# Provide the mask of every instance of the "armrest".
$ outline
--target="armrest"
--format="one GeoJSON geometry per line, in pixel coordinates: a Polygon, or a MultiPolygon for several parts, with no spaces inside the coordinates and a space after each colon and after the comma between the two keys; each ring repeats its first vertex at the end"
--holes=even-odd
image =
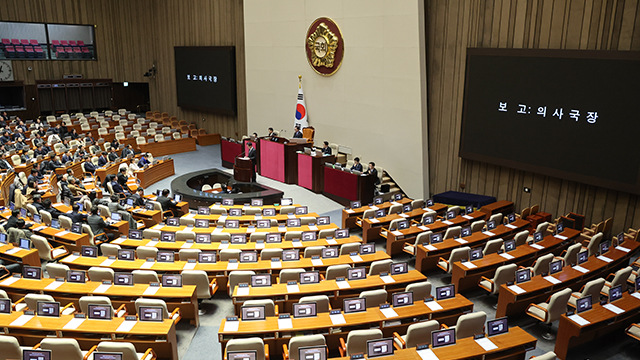
{"type": "Polygon", "coordinates": [[[57,258],[53,256],[54,251],[60,249],[66,251],[59,256],[60,257],[67,255],[69,253],[67,249],[63,246],[61,244],[61,246],[54,248],[51,249],[51,253],[50,254],[51,258],[55,260],[57,258]]]}
{"type": "Polygon", "coordinates": [[[209,287],[211,296],[213,296],[217,290],[218,288],[217,279],[215,278],[210,282],[209,287]]]}
{"type": "MultiPolygon", "coordinates": [[[[93,345],[90,349],[85,355],[83,358],[83,360],[87,360],[89,359],[91,354],[97,349],[97,345],[93,345]]],[[[93,358],[93,356],[90,357],[93,358]]]]}
{"type": "Polygon", "coordinates": [[[279,308],[278,304],[275,304],[274,307],[275,315],[278,316],[279,314],[279,308]]]}
{"type": "Polygon", "coordinates": [[[177,307],[170,313],[170,319],[173,319],[176,314],[179,316],[175,319],[175,321],[176,323],[180,321],[181,317],[180,309],[181,308],[177,307]]]}
{"type": "Polygon", "coordinates": [[[148,348],[143,355],[142,359],[145,360],[154,360],[158,357],[157,356],[155,352],[152,348],[148,348]],[[147,359],[147,355],[148,356],[151,355],[151,358],[149,359],[147,359]]]}
{"type": "Polygon", "coordinates": [[[609,280],[615,277],[615,274],[614,273],[610,273],[605,279],[605,280],[610,282],[612,280],[609,280]]]}
{"type": "Polygon", "coordinates": [[[75,311],[76,311],[75,307],[73,303],[68,303],[68,304],[61,308],[60,310],[60,314],[62,314],[64,311],[65,310],[69,308],[73,308],[74,310],[75,311]]]}
{"type": "Polygon", "coordinates": [[[484,276],[481,276],[480,280],[478,282],[479,285],[482,281],[486,281],[490,283],[491,285],[491,289],[488,290],[491,292],[493,292],[493,288],[495,285],[495,284],[492,279],[490,279],[484,276]]]}
{"type": "Polygon", "coordinates": [[[340,337],[339,340],[340,342],[339,349],[338,349],[341,355],[341,357],[345,357],[346,355],[346,344],[344,338],[340,337]]]}
{"type": "Polygon", "coordinates": [[[269,358],[269,349],[268,344],[265,344],[264,347],[265,356],[265,360],[269,360],[270,356],[269,358]]]}
{"type": "Polygon", "coordinates": [[[443,329],[448,329],[449,327],[449,326],[443,323],[440,328],[443,329]]]}
{"type": "Polygon", "coordinates": [[[572,293],[571,296],[576,298],[578,299],[581,297],[579,296],[581,295],[572,293]]]}
{"type": "Polygon", "coordinates": [[[282,345],[283,349],[283,359],[285,360],[289,360],[289,354],[287,346],[287,344],[284,344],[282,345]]]}
{"type": "Polygon", "coordinates": [[[34,345],[32,349],[35,350],[40,348],[41,344],[39,343],[35,345],[34,345]]]}
{"type": "MultiPolygon", "coordinates": [[[[532,303],[530,304],[530,308],[531,306],[543,311],[544,313],[547,314],[547,309],[544,308],[536,304],[532,303]]],[[[545,321],[546,319],[546,315],[544,319],[540,319],[541,321],[545,321]]]]}
{"type": "Polygon", "coordinates": [[[20,303],[24,302],[25,298],[26,297],[23,297],[21,298],[12,304],[13,310],[15,310],[17,304],[20,303]]]}
{"type": "Polygon", "coordinates": [[[126,309],[126,305],[124,304],[122,304],[119,308],[115,310],[115,313],[116,317],[123,317],[118,315],[121,311],[125,311],[124,312],[123,316],[124,316],[128,314],[126,309]]]}
{"type": "Polygon", "coordinates": [[[448,263],[448,259],[445,259],[441,257],[439,257],[438,262],[443,261],[448,263]]]}
{"type": "MultiPolygon", "coordinates": [[[[393,336],[395,340],[396,339],[402,344],[400,349],[399,347],[398,350],[399,350],[406,347],[406,343],[397,332],[393,332],[393,336]]],[[[397,345],[394,341],[394,344],[397,348],[397,345]]]]}
{"type": "Polygon", "coordinates": [[[322,274],[319,275],[321,281],[324,281],[325,279],[324,275],[322,274]]]}

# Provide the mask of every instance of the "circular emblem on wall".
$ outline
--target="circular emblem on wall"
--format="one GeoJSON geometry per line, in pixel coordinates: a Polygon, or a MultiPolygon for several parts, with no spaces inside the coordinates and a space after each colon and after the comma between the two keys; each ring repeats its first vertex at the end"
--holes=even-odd
{"type": "Polygon", "coordinates": [[[344,53],[344,41],[340,30],[337,24],[331,18],[322,17],[317,19],[312,23],[307,32],[305,48],[308,62],[315,72],[324,76],[330,76],[337,72],[341,65],[344,53]]]}

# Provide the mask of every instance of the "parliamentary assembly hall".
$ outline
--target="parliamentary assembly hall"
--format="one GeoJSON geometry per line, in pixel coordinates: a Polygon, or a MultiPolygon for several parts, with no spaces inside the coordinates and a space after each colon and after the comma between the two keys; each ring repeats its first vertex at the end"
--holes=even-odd
{"type": "Polygon", "coordinates": [[[640,0],[0,0],[0,360],[640,360],[640,122],[635,108],[640,100],[640,0]]]}

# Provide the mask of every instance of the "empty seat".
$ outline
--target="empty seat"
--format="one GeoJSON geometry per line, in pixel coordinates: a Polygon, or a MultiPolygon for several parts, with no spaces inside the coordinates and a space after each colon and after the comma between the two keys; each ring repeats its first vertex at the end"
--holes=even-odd
{"type": "Polygon", "coordinates": [[[406,335],[398,336],[398,334],[394,332],[394,342],[402,349],[412,348],[422,344],[431,344],[431,332],[440,329],[440,325],[437,320],[430,320],[412,324],[408,326],[406,335]]]}
{"type": "Polygon", "coordinates": [[[380,339],[384,336],[380,329],[367,329],[365,330],[353,330],[349,332],[347,338],[346,343],[343,338],[340,338],[340,347],[339,349],[341,357],[349,357],[353,354],[360,353],[367,353],[367,341],[380,339]]]}
{"type": "Polygon", "coordinates": [[[325,246],[313,246],[311,247],[306,247],[304,250],[304,258],[310,258],[314,256],[321,256],[322,254],[323,249],[325,249],[325,246]]]}
{"type": "Polygon", "coordinates": [[[394,262],[390,259],[384,259],[386,260],[381,260],[372,262],[370,266],[368,274],[369,276],[378,275],[383,272],[387,272],[388,273],[390,269],[390,265],[394,262]]]}
{"type": "Polygon", "coordinates": [[[373,290],[369,290],[361,292],[359,296],[361,298],[366,298],[366,308],[378,307],[381,305],[386,303],[388,295],[386,290],[382,289],[377,289],[373,290]]]}
{"type": "MultiPolygon", "coordinates": [[[[570,288],[566,288],[555,293],[549,298],[548,302],[545,302],[537,304],[530,304],[526,311],[526,314],[550,326],[555,320],[559,319],[562,314],[566,313],[567,308],[567,304],[572,292],[570,288]]],[[[546,333],[542,337],[547,340],[552,340],[556,337],[550,333],[546,333]]]]}
{"type": "Polygon", "coordinates": [[[487,317],[485,311],[480,311],[461,315],[458,319],[456,325],[452,328],[456,330],[456,339],[460,339],[468,337],[472,337],[477,334],[484,334],[484,326],[487,317]]]}
{"type": "Polygon", "coordinates": [[[444,239],[456,238],[461,236],[461,226],[452,226],[447,229],[444,236],[444,239]]]}
{"type": "Polygon", "coordinates": [[[283,344],[283,354],[284,360],[306,360],[299,358],[299,349],[303,347],[322,346],[326,344],[325,340],[324,335],[320,334],[314,334],[316,335],[295,336],[290,338],[288,346],[285,344],[283,344]]]}
{"type": "Polygon", "coordinates": [[[77,360],[83,360],[88,351],[82,351],[76,339],[70,338],[50,338],[48,337],[41,340],[40,344],[40,348],[44,350],[51,350],[51,358],[54,359],[77,360]]]}
{"type": "Polygon", "coordinates": [[[156,259],[157,255],[158,249],[154,247],[144,246],[138,246],[136,249],[136,254],[138,259],[146,259],[151,258],[156,259]]]}
{"type": "Polygon", "coordinates": [[[265,353],[268,352],[268,347],[264,343],[262,339],[258,337],[253,337],[251,338],[246,338],[230,339],[227,343],[224,356],[226,359],[226,353],[233,351],[256,351],[256,360],[265,360],[265,353]]]}
{"type": "Polygon", "coordinates": [[[0,335],[0,352],[2,359],[22,359],[22,351],[32,349],[32,346],[26,346],[22,347],[16,338],[12,336],[4,335],[0,335]]]}
{"type": "Polygon", "coordinates": [[[254,300],[248,300],[244,302],[243,306],[264,306],[265,308],[265,316],[270,317],[278,315],[278,308],[277,306],[272,299],[258,299],[254,300]]]}
{"type": "Polygon", "coordinates": [[[590,295],[593,303],[597,303],[600,298],[600,294],[605,284],[605,279],[599,278],[588,282],[581,288],[580,292],[573,292],[569,298],[568,305],[574,308],[576,307],[576,300],[590,295]]]}
{"type": "Polygon", "coordinates": [[[240,254],[241,254],[241,250],[237,249],[224,249],[219,251],[220,261],[228,261],[232,259],[239,260],[240,254]]]}
{"type": "Polygon", "coordinates": [[[163,319],[170,319],[175,321],[179,321],[181,317],[179,312],[179,308],[175,308],[173,312],[170,313],[164,300],[143,298],[139,298],[135,300],[135,305],[136,313],[140,314],[139,313],[139,309],[141,306],[146,307],[163,307],[163,319]]]}
{"type": "Polygon", "coordinates": [[[93,304],[107,306],[111,308],[111,313],[112,317],[123,317],[126,313],[125,305],[123,303],[118,310],[114,309],[110,298],[105,296],[82,296],[79,300],[80,311],[85,314],[88,314],[88,306],[93,304]]]}
{"type": "Polygon", "coordinates": [[[289,281],[294,281],[298,282],[299,280],[300,273],[302,273],[306,271],[305,269],[301,268],[296,268],[292,269],[285,269],[281,270],[279,275],[278,278],[278,283],[285,284],[289,281]]]}
{"type": "Polygon", "coordinates": [[[352,267],[348,264],[342,264],[338,265],[334,265],[328,266],[325,275],[325,279],[328,280],[334,280],[339,277],[343,277],[346,278],[348,273],[348,271],[352,267]]]}
{"type": "Polygon", "coordinates": [[[501,249],[503,244],[503,240],[501,239],[495,239],[487,242],[483,250],[483,255],[485,256],[491,254],[496,253],[501,249]]]}
{"type": "Polygon", "coordinates": [[[122,249],[121,248],[120,245],[109,243],[104,243],[100,245],[100,247],[103,256],[116,256],[116,258],[118,254],[118,250],[122,249]]]}
{"type": "Polygon", "coordinates": [[[540,257],[534,262],[533,266],[528,268],[532,273],[532,276],[536,276],[549,271],[549,265],[553,259],[554,257],[552,253],[549,253],[544,255],[540,257]]]}
{"type": "Polygon", "coordinates": [[[114,270],[110,268],[96,267],[92,267],[88,269],[88,275],[90,280],[99,282],[106,281],[112,281],[113,283],[114,277],[114,270]]]}
{"type": "Polygon", "coordinates": [[[148,348],[144,353],[138,353],[135,347],[132,343],[128,342],[114,341],[103,341],[98,344],[96,350],[102,352],[122,353],[122,360],[150,360],[156,358],[156,354],[152,348],[148,348]]]}
{"type": "Polygon", "coordinates": [[[602,289],[601,294],[608,297],[610,289],[616,286],[621,285],[622,290],[623,292],[627,291],[627,281],[632,271],[632,267],[628,266],[619,270],[614,274],[609,274],[602,289]]]}
{"type": "Polygon", "coordinates": [[[238,284],[243,283],[247,283],[247,284],[251,283],[251,276],[257,274],[253,271],[240,270],[230,271],[227,284],[228,293],[230,297],[233,293],[234,289],[238,284]]]}
{"type": "Polygon", "coordinates": [[[271,248],[267,249],[263,249],[260,253],[260,259],[263,260],[270,260],[273,258],[278,258],[282,259],[283,253],[283,249],[279,248],[271,248]]]}
{"type": "Polygon", "coordinates": [[[479,287],[487,291],[492,294],[498,294],[501,285],[510,282],[514,281],[517,268],[517,264],[507,264],[499,267],[496,271],[493,278],[491,279],[482,276],[478,283],[479,287]]]}
{"type": "Polygon", "coordinates": [[[56,248],[53,248],[44,237],[37,235],[32,235],[31,240],[34,246],[37,250],[40,258],[47,261],[54,261],[62,257],[67,255],[69,252],[64,246],[60,246],[56,248]]]}
{"type": "Polygon", "coordinates": [[[316,295],[312,296],[306,296],[299,299],[298,303],[316,303],[316,309],[318,313],[325,312],[329,312],[331,309],[329,298],[327,295],[316,295]]]}
{"type": "Polygon", "coordinates": [[[432,286],[430,282],[426,281],[421,281],[423,282],[412,283],[406,286],[405,291],[409,291],[413,292],[413,296],[414,302],[431,296],[431,290],[432,286]]]}
{"type": "Polygon", "coordinates": [[[355,252],[359,252],[360,247],[361,243],[345,243],[347,244],[342,244],[340,248],[340,255],[348,255],[351,253],[355,252]]]}
{"type": "Polygon", "coordinates": [[[432,234],[432,231],[424,231],[426,232],[419,233],[416,238],[413,244],[411,244],[408,242],[404,244],[403,251],[405,252],[415,256],[416,255],[417,247],[419,244],[428,243],[432,234]]]}
{"type": "Polygon", "coordinates": [[[479,221],[474,221],[471,225],[471,231],[472,233],[482,231],[482,230],[486,224],[486,221],[484,220],[477,220],[479,221]]]}
{"type": "Polygon", "coordinates": [[[460,261],[464,258],[468,258],[470,247],[466,246],[466,247],[457,248],[452,251],[448,260],[441,257],[439,259],[437,266],[446,272],[450,274],[452,270],[452,266],[454,262],[460,261]]]}
{"type": "Polygon", "coordinates": [[[134,284],[142,284],[157,283],[159,282],[159,278],[156,272],[152,270],[133,270],[132,272],[133,276],[133,280],[134,284]]]}
{"type": "Polygon", "coordinates": [[[52,263],[47,263],[46,268],[46,270],[50,278],[65,278],[65,280],[67,276],[67,272],[70,270],[69,266],[62,264],[56,263],[50,262],[52,263]]]}
{"type": "Polygon", "coordinates": [[[179,257],[180,261],[197,260],[199,255],[200,252],[201,254],[201,249],[180,249],[179,252],[179,257]]]}

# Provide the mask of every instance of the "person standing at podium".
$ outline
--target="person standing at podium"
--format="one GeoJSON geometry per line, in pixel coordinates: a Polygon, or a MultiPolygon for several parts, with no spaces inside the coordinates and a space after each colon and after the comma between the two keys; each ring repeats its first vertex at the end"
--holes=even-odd
{"type": "Polygon", "coordinates": [[[257,161],[256,151],[255,149],[252,142],[247,142],[247,145],[249,149],[247,156],[251,161],[252,163],[251,171],[252,169],[252,176],[251,180],[252,182],[256,182],[256,176],[257,178],[255,167],[256,169],[257,161]]]}
{"type": "Polygon", "coordinates": [[[293,138],[303,138],[303,135],[301,131],[300,132],[300,127],[301,126],[297,125],[294,128],[294,133],[293,138]]]}
{"type": "Polygon", "coordinates": [[[373,162],[369,162],[369,167],[367,171],[363,174],[369,175],[375,177],[374,185],[378,185],[379,181],[377,169],[375,167],[375,163],[373,162]]]}

